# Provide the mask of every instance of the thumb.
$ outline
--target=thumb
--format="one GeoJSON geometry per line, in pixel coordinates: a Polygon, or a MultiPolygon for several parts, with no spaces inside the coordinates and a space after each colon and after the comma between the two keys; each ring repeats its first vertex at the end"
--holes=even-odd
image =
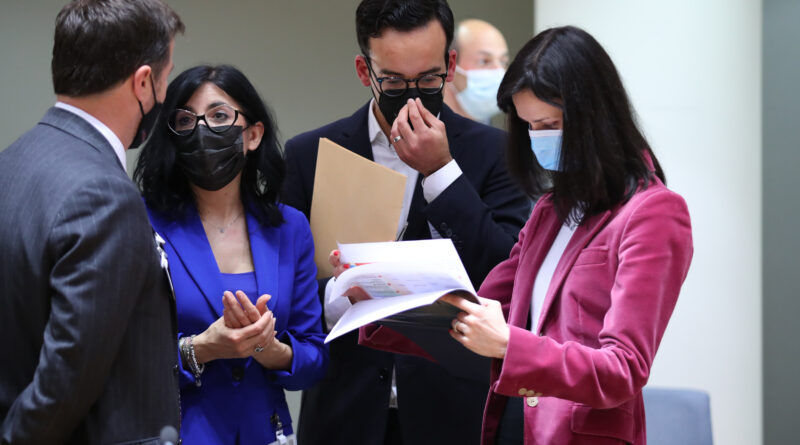
{"type": "Polygon", "coordinates": [[[267,294],[262,294],[258,299],[256,303],[256,307],[259,313],[262,315],[267,311],[267,302],[271,299],[271,295],[267,294]]]}

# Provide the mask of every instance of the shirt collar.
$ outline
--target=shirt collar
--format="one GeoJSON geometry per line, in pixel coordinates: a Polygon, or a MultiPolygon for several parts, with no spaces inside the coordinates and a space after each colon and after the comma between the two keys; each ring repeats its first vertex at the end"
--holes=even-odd
{"type": "Polygon", "coordinates": [[[375,100],[376,99],[372,98],[369,105],[368,120],[368,134],[370,139],[370,143],[374,146],[377,142],[388,146],[388,139],[385,134],[382,130],[375,115],[375,100]]]}
{"type": "Polygon", "coordinates": [[[127,174],[125,149],[122,143],[116,134],[102,122],[85,111],[72,105],[57,100],[55,107],[71,112],[86,121],[102,135],[109,143],[117,156],[119,161],[124,170],[127,174]]]}

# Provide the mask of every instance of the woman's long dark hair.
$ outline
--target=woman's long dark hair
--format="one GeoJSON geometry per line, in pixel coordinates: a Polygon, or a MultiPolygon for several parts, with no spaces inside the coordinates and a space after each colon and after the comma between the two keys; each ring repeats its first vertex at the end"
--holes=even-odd
{"type": "Polygon", "coordinates": [[[176,163],[177,149],[172,140],[170,131],[167,126],[167,117],[171,111],[184,105],[201,85],[208,82],[214,84],[234,99],[247,117],[248,124],[260,122],[264,125],[264,133],[259,145],[256,149],[247,153],[240,186],[242,199],[248,209],[254,212],[262,224],[277,226],[284,221],[277,204],[286,169],[278,140],[276,123],[251,82],[237,68],[228,65],[210,66],[204,65],[188,69],[176,77],[168,87],[164,104],[164,113],[154,129],[151,138],[143,149],[134,172],[134,179],[140,187],[147,205],[152,209],[175,220],[182,219],[186,214],[186,208],[194,199],[186,177],[176,163]]]}
{"type": "Polygon", "coordinates": [[[500,108],[507,113],[507,127],[509,135],[507,150],[508,168],[526,193],[535,198],[551,191],[555,210],[562,221],[581,222],[583,218],[612,208],[630,199],[640,184],[646,188],[653,174],[665,181],[662,169],[635,121],[634,113],[616,68],[607,53],[591,35],[577,27],[568,26],[544,30],[526,44],[511,63],[499,88],[497,99],[500,108]],[[563,133],[559,172],[548,172],[538,164],[531,149],[528,123],[520,118],[512,100],[513,95],[528,89],[539,99],[563,110],[563,133]],[[652,171],[645,160],[646,152],[651,158],[656,171],[652,171]]]}

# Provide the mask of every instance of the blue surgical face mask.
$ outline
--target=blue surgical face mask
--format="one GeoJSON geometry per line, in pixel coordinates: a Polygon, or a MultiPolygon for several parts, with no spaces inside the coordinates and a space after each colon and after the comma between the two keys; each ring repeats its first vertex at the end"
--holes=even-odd
{"type": "Polygon", "coordinates": [[[531,148],[540,166],[546,170],[555,171],[560,171],[560,160],[562,140],[562,130],[529,130],[529,134],[531,142],[531,148]]]}
{"type": "Polygon", "coordinates": [[[467,84],[466,88],[457,94],[456,98],[459,104],[466,112],[477,120],[487,124],[493,115],[500,113],[496,98],[499,86],[505,74],[505,70],[501,68],[495,69],[481,69],[465,70],[459,66],[456,66],[456,71],[467,77],[467,84]]]}

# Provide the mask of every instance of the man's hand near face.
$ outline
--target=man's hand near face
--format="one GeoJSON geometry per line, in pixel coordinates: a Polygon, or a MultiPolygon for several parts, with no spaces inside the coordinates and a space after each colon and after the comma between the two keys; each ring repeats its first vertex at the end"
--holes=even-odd
{"type": "Polygon", "coordinates": [[[430,113],[422,104],[421,99],[410,100],[400,111],[392,126],[391,133],[392,143],[400,159],[426,177],[435,172],[452,160],[449,148],[445,126],[438,118],[430,113]]]}

